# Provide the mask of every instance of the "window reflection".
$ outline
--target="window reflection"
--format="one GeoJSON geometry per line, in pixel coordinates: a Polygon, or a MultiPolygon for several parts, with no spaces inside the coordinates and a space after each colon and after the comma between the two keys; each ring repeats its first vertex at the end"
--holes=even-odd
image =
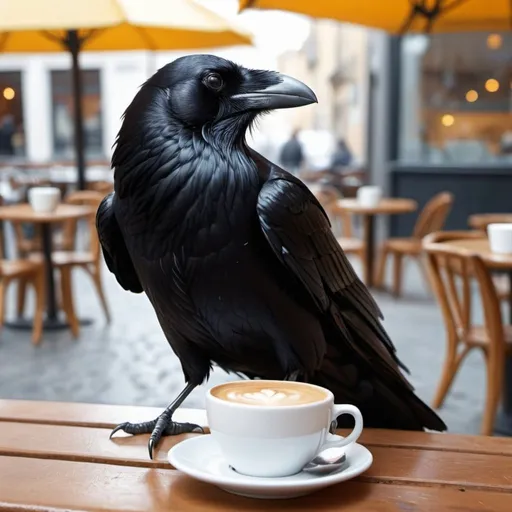
{"type": "MultiPolygon", "coordinates": [[[[52,105],[53,129],[53,146],[55,157],[74,159],[74,118],[71,71],[51,71],[52,105]]],[[[99,70],[82,70],[82,102],[85,138],[85,147],[86,155],[90,158],[100,158],[104,156],[102,137],[100,74],[99,70]]]]}
{"type": "Polygon", "coordinates": [[[24,134],[21,77],[21,72],[16,71],[0,72],[0,158],[23,156],[25,153],[25,139],[24,134]]]}
{"type": "Polygon", "coordinates": [[[505,33],[468,33],[424,35],[410,35],[403,38],[402,51],[400,142],[399,159],[412,163],[441,164],[497,163],[512,161],[512,96],[511,91],[512,69],[512,34],[505,33]]]}

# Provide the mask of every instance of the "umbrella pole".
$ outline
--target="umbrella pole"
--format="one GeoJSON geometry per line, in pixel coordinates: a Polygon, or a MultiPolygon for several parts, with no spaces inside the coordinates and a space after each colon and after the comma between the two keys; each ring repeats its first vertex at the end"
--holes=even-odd
{"type": "Polygon", "coordinates": [[[83,125],[82,96],[82,85],[79,61],[79,57],[81,42],[77,30],[69,30],[67,33],[67,45],[72,57],[72,85],[73,95],[74,117],[74,135],[76,162],[78,177],[78,189],[83,191],[86,187],[85,172],[85,141],[83,125]]]}

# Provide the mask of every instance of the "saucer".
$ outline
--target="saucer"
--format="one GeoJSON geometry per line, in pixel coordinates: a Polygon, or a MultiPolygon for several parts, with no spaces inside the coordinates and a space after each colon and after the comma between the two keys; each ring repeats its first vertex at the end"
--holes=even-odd
{"type": "Polygon", "coordinates": [[[169,462],[177,469],[188,475],[201,481],[213,484],[230,493],[252,498],[269,499],[282,499],[303,496],[327,487],[353,478],[361,474],[371,466],[373,458],[369,450],[360,444],[355,443],[346,447],[347,462],[338,470],[332,473],[324,475],[318,475],[302,472],[292,476],[276,478],[265,478],[242,475],[233,470],[225,460],[217,444],[210,435],[199,435],[179,443],[169,450],[168,455],[169,462]]]}

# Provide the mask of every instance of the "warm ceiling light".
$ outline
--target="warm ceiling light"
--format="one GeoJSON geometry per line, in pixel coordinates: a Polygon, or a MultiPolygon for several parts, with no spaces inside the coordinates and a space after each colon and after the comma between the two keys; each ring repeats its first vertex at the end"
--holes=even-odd
{"type": "Polygon", "coordinates": [[[475,90],[470,90],[465,94],[467,95],[465,97],[467,101],[471,103],[477,101],[477,100],[479,96],[477,91],[475,90]]]}
{"type": "Polygon", "coordinates": [[[448,127],[452,126],[454,124],[455,120],[454,116],[450,114],[446,114],[442,116],[441,121],[443,125],[443,126],[448,127]]]}
{"type": "Polygon", "coordinates": [[[14,89],[10,87],[6,87],[3,91],[3,96],[6,100],[10,100],[14,99],[15,95],[15,91],[14,89]]]}
{"type": "Polygon", "coordinates": [[[487,91],[493,93],[493,92],[497,92],[500,86],[499,81],[493,78],[491,78],[487,80],[485,84],[485,87],[487,91]]]}
{"type": "Polygon", "coordinates": [[[498,34],[493,33],[495,34],[490,34],[487,38],[487,47],[494,50],[499,49],[502,45],[502,37],[498,34]]]}

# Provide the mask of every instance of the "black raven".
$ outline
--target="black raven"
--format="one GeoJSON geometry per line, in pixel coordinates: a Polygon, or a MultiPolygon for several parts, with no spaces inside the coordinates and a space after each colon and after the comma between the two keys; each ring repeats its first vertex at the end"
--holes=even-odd
{"type": "Polygon", "coordinates": [[[161,436],[193,431],[199,426],[172,422],[172,415],[192,389],[207,379],[213,364],[251,378],[296,379],[321,385],[333,391],[338,403],[351,403],[361,408],[366,426],[414,430],[430,429],[446,430],[444,422],[414,394],[413,388],[404,377],[392,343],[380,322],[381,314],[372,296],[357,276],[333,234],[325,211],[303,182],[249,148],[244,137],[258,115],[273,109],[301,106],[317,102],[315,95],[304,83],[276,72],[248,69],[212,55],[194,55],[178,59],[165,66],[145,82],[125,112],[112,160],[115,176],[115,191],[104,199],[97,213],[97,228],[107,266],[124,289],[137,293],[145,292],[151,302],[166,337],[181,363],[187,387],[156,420],[140,424],[124,423],[115,428],[133,434],[152,432],[149,442],[150,455],[161,436]]]}

